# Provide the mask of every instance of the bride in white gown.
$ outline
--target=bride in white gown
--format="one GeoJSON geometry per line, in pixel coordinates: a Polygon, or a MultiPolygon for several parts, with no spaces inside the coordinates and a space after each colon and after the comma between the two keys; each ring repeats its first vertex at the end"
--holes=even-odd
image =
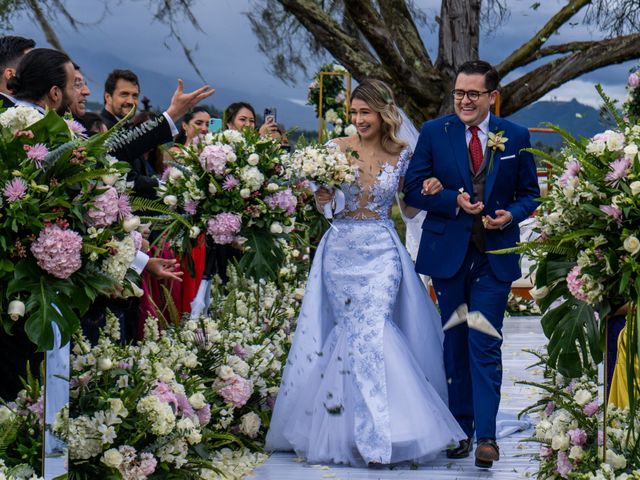
{"type": "MultiPolygon", "coordinates": [[[[354,465],[395,463],[405,461],[422,462],[431,459],[447,447],[466,437],[447,408],[447,392],[442,353],[443,337],[440,318],[393,226],[390,211],[412,153],[397,136],[401,120],[390,89],[381,81],[371,80],[360,84],[353,92],[351,107],[352,121],[358,129],[358,136],[336,139],[334,144],[343,151],[353,150],[359,154],[351,157],[360,169],[357,184],[343,187],[346,198],[346,209],[340,212],[320,243],[311,270],[294,340],[286,365],[266,442],[268,450],[293,450],[310,462],[339,463],[354,465]]],[[[320,206],[332,198],[326,190],[315,195],[320,206]]],[[[435,193],[440,187],[439,183],[426,180],[427,193],[435,193]]]]}

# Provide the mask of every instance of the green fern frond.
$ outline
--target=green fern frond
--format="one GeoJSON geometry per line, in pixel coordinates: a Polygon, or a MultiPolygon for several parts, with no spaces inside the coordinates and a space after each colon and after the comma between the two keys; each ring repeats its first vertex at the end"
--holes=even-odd
{"type": "Polygon", "coordinates": [[[625,121],[619,113],[610,97],[604,92],[602,85],[598,83],[594,86],[604,102],[604,107],[614,120],[620,129],[620,130],[624,131],[625,125],[625,121]]]}
{"type": "Polygon", "coordinates": [[[138,197],[134,197],[130,203],[135,210],[160,213],[169,217],[182,224],[189,229],[193,226],[185,220],[183,216],[175,212],[165,205],[157,201],[138,197]]]}

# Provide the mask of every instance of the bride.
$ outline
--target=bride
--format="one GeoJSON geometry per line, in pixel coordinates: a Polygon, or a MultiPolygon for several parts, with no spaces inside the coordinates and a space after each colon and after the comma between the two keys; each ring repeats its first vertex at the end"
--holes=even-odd
{"type": "MultiPolygon", "coordinates": [[[[447,389],[443,364],[441,320],[414,269],[414,265],[394,229],[390,213],[397,191],[401,191],[403,177],[412,152],[397,136],[402,119],[388,86],[379,80],[366,80],[355,89],[351,98],[351,117],[358,131],[357,136],[330,141],[343,152],[354,152],[351,158],[360,167],[357,184],[343,187],[347,205],[320,242],[311,270],[305,296],[266,441],[267,450],[293,450],[309,462],[338,463],[354,465],[379,464],[430,460],[447,447],[466,437],[447,408],[447,389]]],[[[437,193],[442,187],[436,179],[427,179],[424,186],[425,194],[437,193]]],[[[332,193],[321,189],[316,194],[316,202],[319,208],[332,199],[332,193]]],[[[413,216],[417,211],[403,205],[404,215],[413,216]]]]}

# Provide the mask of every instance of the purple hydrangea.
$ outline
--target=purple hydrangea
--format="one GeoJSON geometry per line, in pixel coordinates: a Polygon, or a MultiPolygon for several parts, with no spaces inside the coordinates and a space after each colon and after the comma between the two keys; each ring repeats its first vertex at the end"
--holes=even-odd
{"type": "Polygon", "coordinates": [[[237,214],[225,212],[217,215],[208,221],[207,226],[207,230],[217,244],[228,244],[234,241],[241,228],[241,216],[237,214]]]}
{"type": "Polygon", "coordinates": [[[291,215],[295,213],[295,209],[297,204],[297,200],[290,189],[285,189],[287,190],[279,191],[270,195],[265,198],[265,202],[271,209],[278,208],[284,211],[287,215],[291,215]]]}
{"type": "Polygon", "coordinates": [[[187,201],[186,200],[184,207],[185,212],[191,215],[195,215],[197,211],[197,208],[199,204],[199,201],[191,199],[187,201]]]}

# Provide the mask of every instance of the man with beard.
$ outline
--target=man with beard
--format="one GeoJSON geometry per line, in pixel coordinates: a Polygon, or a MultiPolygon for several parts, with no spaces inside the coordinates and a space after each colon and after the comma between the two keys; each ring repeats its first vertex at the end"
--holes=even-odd
{"type": "Polygon", "coordinates": [[[7,87],[7,83],[10,78],[15,75],[16,69],[19,62],[23,56],[35,47],[35,41],[31,39],[18,36],[4,36],[0,38],[0,101],[2,101],[4,108],[9,108],[15,105],[15,99],[12,92],[7,87]]]}
{"type": "Polygon", "coordinates": [[[65,53],[55,50],[43,48],[38,48],[31,51],[25,55],[18,66],[16,73],[7,83],[7,87],[12,91],[16,100],[16,105],[22,105],[31,106],[44,113],[46,109],[54,110],[62,116],[69,108],[75,97],[73,85],[75,74],[75,69],[72,61],[65,53]]]}

